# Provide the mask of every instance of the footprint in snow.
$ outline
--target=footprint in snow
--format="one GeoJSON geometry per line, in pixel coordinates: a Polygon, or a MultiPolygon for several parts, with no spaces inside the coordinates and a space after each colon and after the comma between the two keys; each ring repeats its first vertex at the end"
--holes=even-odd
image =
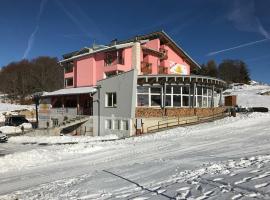
{"type": "Polygon", "coordinates": [[[209,192],[205,192],[202,196],[197,197],[196,200],[204,200],[209,198],[209,196],[214,192],[212,191],[207,191],[209,192]]]}
{"type": "Polygon", "coordinates": [[[201,185],[197,185],[196,188],[196,190],[200,191],[201,192],[202,192],[202,188],[201,185]]]}
{"type": "Polygon", "coordinates": [[[259,188],[265,187],[269,185],[269,183],[261,183],[263,184],[259,184],[254,186],[256,189],[259,188]]]}
{"type": "Polygon", "coordinates": [[[232,173],[230,174],[231,178],[232,176],[236,176],[238,174],[234,173],[232,173]]]}
{"type": "Polygon", "coordinates": [[[236,200],[240,199],[243,195],[242,194],[239,194],[235,195],[230,199],[235,200],[236,200]]]}
{"type": "Polygon", "coordinates": [[[166,190],[167,189],[161,189],[156,192],[159,194],[164,193],[166,190]]]}
{"type": "Polygon", "coordinates": [[[269,174],[262,174],[253,178],[251,179],[254,180],[261,179],[269,176],[269,174]]]}
{"type": "Polygon", "coordinates": [[[224,179],[225,178],[216,178],[212,180],[215,182],[220,181],[224,179]]]}
{"type": "Polygon", "coordinates": [[[177,190],[175,191],[185,191],[190,189],[190,187],[183,187],[181,188],[180,188],[177,190]]]}
{"type": "Polygon", "coordinates": [[[260,196],[259,195],[255,193],[252,193],[245,196],[247,196],[253,198],[258,197],[256,196],[260,196]]]}
{"type": "Polygon", "coordinates": [[[257,173],[262,171],[258,169],[257,169],[251,171],[248,173],[257,173]]]}
{"type": "Polygon", "coordinates": [[[254,178],[251,177],[246,177],[241,180],[234,183],[236,185],[247,182],[252,179],[254,178]]]}

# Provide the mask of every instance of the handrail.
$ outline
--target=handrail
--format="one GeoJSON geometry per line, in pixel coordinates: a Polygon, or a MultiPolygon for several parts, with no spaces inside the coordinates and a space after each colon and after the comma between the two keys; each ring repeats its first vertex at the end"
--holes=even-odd
{"type": "Polygon", "coordinates": [[[196,120],[192,119],[188,119],[180,120],[180,119],[179,115],[177,119],[178,120],[161,123],[163,121],[158,121],[158,124],[156,125],[151,126],[147,127],[147,133],[152,132],[159,131],[159,130],[167,128],[172,127],[183,125],[193,124],[201,122],[209,121],[210,120],[214,120],[219,118],[225,116],[225,113],[223,112],[220,113],[211,115],[206,117],[202,117],[196,116],[196,120]]]}

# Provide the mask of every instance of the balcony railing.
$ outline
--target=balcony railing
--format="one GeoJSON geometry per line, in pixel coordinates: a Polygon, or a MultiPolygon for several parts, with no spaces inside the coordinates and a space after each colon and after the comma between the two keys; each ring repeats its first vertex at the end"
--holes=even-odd
{"type": "Polygon", "coordinates": [[[168,68],[163,66],[159,66],[158,70],[158,74],[168,74],[168,68]]]}
{"type": "Polygon", "coordinates": [[[145,62],[141,62],[141,71],[143,75],[148,74],[152,74],[152,64],[150,63],[145,62]]]}
{"type": "Polygon", "coordinates": [[[160,52],[163,54],[161,58],[159,59],[168,59],[168,50],[164,49],[165,48],[160,48],[159,51],[160,52]]]}

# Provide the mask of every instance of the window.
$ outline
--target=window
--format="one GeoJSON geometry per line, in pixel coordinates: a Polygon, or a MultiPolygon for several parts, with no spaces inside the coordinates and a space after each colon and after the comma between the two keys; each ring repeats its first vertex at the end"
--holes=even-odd
{"type": "Polygon", "coordinates": [[[161,95],[151,95],[151,106],[160,106],[161,104],[161,95]]]}
{"type": "Polygon", "coordinates": [[[171,95],[166,95],[165,102],[166,107],[167,106],[171,106],[171,95]]]}
{"type": "Polygon", "coordinates": [[[138,94],[137,97],[137,105],[140,106],[149,106],[149,95],[147,94],[138,94]]]}
{"type": "Polygon", "coordinates": [[[149,87],[147,86],[137,86],[137,93],[147,93],[148,95],[149,91],[149,87]]]}
{"type": "Polygon", "coordinates": [[[182,92],[183,94],[187,94],[188,96],[189,92],[189,86],[183,86],[182,88],[182,92]]]}
{"type": "Polygon", "coordinates": [[[121,122],[122,125],[121,130],[129,130],[128,120],[122,120],[122,124],[121,122]]]}
{"type": "Polygon", "coordinates": [[[117,105],[117,99],[115,91],[114,93],[106,93],[106,97],[105,102],[106,107],[116,107],[117,105]]]}
{"type": "Polygon", "coordinates": [[[67,78],[66,77],[65,82],[66,87],[73,86],[73,78],[67,78]]]}
{"type": "MultiPolygon", "coordinates": [[[[183,96],[183,106],[185,107],[189,106],[189,96],[183,96]]],[[[191,97],[191,105],[192,103],[192,95],[191,97]]]]}
{"type": "Polygon", "coordinates": [[[111,66],[112,65],[115,58],[115,56],[113,54],[109,53],[106,54],[105,62],[105,66],[111,66]]]}
{"type": "Polygon", "coordinates": [[[66,63],[64,67],[65,71],[65,73],[69,73],[73,72],[73,62],[68,62],[70,63],[66,63]]]}
{"type": "Polygon", "coordinates": [[[181,95],[174,95],[173,98],[173,106],[176,107],[181,107],[181,95]]]}
{"type": "Polygon", "coordinates": [[[181,94],[181,86],[173,86],[173,94],[181,94]]]}
{"type": "Polygon", "coordinates": [[[109,129],[108,130],[112,129],[112,124],[111,120],[107,119],[105,122],[105,129],[109,129]]]}
{"type": "Polygon", "coordinates": [[[116,120],[112,121],[114,122],[114,130],[119,130],[120,128],[120,120],[116,120]]]}

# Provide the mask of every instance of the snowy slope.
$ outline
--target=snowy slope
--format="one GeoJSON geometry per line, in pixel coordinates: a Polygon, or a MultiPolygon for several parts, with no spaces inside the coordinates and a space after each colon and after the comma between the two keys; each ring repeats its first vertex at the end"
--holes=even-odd
{"type": "Polygon", "coordinates": [[[232,86],[232,88],[225,91],[225,94],[237,95],[237,104],[242,107],[266,107],[270,108],[270,96],[264,96],[260,94],[263,92],[270,91],[270,87],[269,85],[265,85],[257,84],[259,83],[253,81],[253,83],[254,84],[250,85],[232,86]]]}
{"type": "MultiPolygon", "coordinates": [[[[217,199],[221,200],[234,199],[270,199],[270,153],[270,113],[252,113],[250,114],[240,114],[235,118],[226,118],[213,122],[187,127],[181,127],[154,134],[120,140],[102,142],[98,140],[88,138],[42,137],[17,137],[10,139],[10,143],[0,146],[0,155],[2,149],[12,149],[13,153],[0,157],[0,199],[30,199],[132,199],[136,200],[149,199],[185,199],[190,200],[217,199]],[[60,145],[54,145],[62,142],[76,142],[76,144],[60,145]],[[49,146],[37,145],[43,141],[50,144],[49,146]],[[32,145],[28,144],[23,149],[22,143],[37,143],[32,145]],[[15,145],[19,145],[17,151],[15,145]]],[[[238,105],[243,106],[270,106],[269,96],[262,96],[256,93],[270,89],[269,86],[255,84],[251,86],[236,86],[226,92],[238,95],[238,105]]]]}
{"type": "Polygon", "coordinates": [[[73,145],[36,146],[33,150],[27,150],[20,153],[16,153],[0,158],[0,199],[13,199],[17,197],[21,199],[156,199],[179,199],[186,197],[186,199],[236,199],[244,196],[246,200],[252,196],[262,199],[268,199],[266,192],[270,189],[268,183],[270,167],[269,145],[270,137],[270,114],[253,113],[248,115],[239,115],[235,118],[227,118],[214,122],[183,128],[178,128],[156,134],[116,141],[85,143],[81,143],[73,145]]]}

